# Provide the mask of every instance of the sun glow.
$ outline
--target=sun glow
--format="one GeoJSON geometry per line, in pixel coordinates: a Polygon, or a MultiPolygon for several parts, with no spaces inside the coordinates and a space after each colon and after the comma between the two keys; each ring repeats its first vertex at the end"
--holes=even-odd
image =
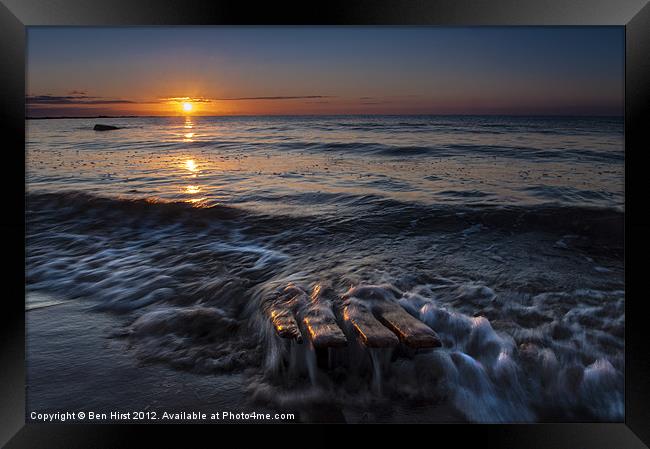
{"type": "Polygon", "coordinates": [[[182,105],[183,111],[186,112],[191,112],[193,108],[193,107],[192,103],[188,102],[183,102],[182,105]]]}
{"type": "Polygon", "coordinates": [[[197,165],[194,160],[190,159],[189,159],[185,161],[185,166],[188,171],[193,172],[193,173],[197,171],[197,165]]]}

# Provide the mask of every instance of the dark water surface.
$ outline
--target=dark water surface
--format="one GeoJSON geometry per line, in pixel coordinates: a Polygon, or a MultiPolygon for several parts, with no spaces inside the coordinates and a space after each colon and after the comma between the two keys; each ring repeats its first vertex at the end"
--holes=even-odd
{"type": "MultiPolygon", "coordinates": [[[[211,383],[225,406],[297,411],[312,420],[314,407],[325,407],[346,421],[472,421],[485,422],[590,420],[619,421],[623,419],[624,327],[623,229],[624,187],[623,121],[619,118],[452,117],[349,117],[153,118],[32,120],[27,123],[27,219],[28,409],[77,408],[72,397],[83,395],[88,406],[110,410],[124,404],[115,391],[130,391],[150,375],[180,372],[189,388],[201,389],[211,383]],[[368,358],[368,371],[334,369],[316,374],[307,349],[278,341],[259,308],[263,297],[291,282],[306,289],[327,285],[340,295],[354,287],[370,285],[398,293],[399,304],[439,333],[444,348],[413,353],[375,350],[354,357],[368,358]],[[100,375],[111,362],[109,348],[133,376],[104,376],[93,381],[92,395],[84,385],[84,369],[100,375]],[[57,394],[70,376],[79,380],[69,396],[57,394]],[[91,129],[98,122],[124,127],[100,134],[91,129]]],[[[130,401],[145,406],[206,408],[207,398],[135,389],[130,401]]]]}

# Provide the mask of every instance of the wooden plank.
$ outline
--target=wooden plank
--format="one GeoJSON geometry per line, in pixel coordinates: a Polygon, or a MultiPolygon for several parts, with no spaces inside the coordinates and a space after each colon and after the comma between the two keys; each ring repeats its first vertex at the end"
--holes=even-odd
{"type": "Polygon", "coordinates": [[[302,342],[302,335],[299,329],[298,324],[295,319],[290,308],[285,303],[277,303],[269,305],[268,313],[276,332],[281,338],[294,339],[300,343],[302,342]]]}
{"type": "Polygon", "coordinates": [[[442,346],[441,340],[435,332],[429,327],[408,313],[400,305],[387,301],[383,301],[377,308],[375,312],[380,322],[397,335],[402,343],[412,348],[432,348],[442,346]]]}
{"type": "Polygon", "coordinates": [[[305,314],[303,318],[303,323],[310,339],[315,348],[343,347],[347,345],[347,339],[342,331],[338,326],[331,311],[324,311],[316,309],[312,309],[305,314]]]}
{"type": "Polygon", "coordinates": [[[343,319],[348,322],[360,338],[362,343],[367,347],[378,348],[393,347],[398,344],[398,338],[375,318],[368,307],[356,301],[348,301],[344,308],[343,319]]]}
{"type": "MultiPolygon", "coordinates": [[[[394,347],[400,342],[412,348],[433,348],[442,346],[440,338],[431,328],[409,314],[397,303],[379,294],[364,294],[365,298],[351,297],[344,298],[343,319],[358,337],[364,346],[372,348],[394,347]]],[[[283,338],[292,339],[302,342],[303,334],[308,337],[316,349],[343,347],[347,345],[347,337],[340,328],[332,311],[332,303],[323,297],[324,290],[319,284],[315,287],[310,298],[300,287],[290,284],[274,300],[270,301],[267,311],[277,334],[283,338]]]]}
{"type": "Polygon", "coordinates": [[[332,309],[332,304],[326,296],[335,297],[335,292],[322,284],[316,284],[313,288],[306,305],[302,310],[302,323],[311,342],[314,348],[318,349],[343,347],[347,345],[347,339],[345,335],[338,325],[332,309]]]}

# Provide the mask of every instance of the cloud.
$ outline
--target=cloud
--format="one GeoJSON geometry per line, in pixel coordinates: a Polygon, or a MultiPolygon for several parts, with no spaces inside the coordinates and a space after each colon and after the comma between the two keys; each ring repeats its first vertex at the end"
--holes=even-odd
{"type": "Polygon", "coordinates": [[[268,96],[215,98],[201,97],[179,96],[166,97],[148,101],[119,99],[115,99],[103,97],[89,96],[83,91],[73,90],[67,95],[60,96],[54,95],[31,95],[26,97],[26,101],[28,105],[95,105],[118,104],[143,104],[166,103],[180,103],[184,102],[201,103],[209,103],[215,101],[232,101],[255,100],[285,100],[306,99],[315,100],[331,98],[333,96],[317,95],[287,96],[268,96]]]}
{"type": "Polygon", "coordinates": [[[283,100],[306,99],[321,99],[332,98],[331,96],[319,95],[301,95],[299,96],[262,96],[240,97],[226,97],[218,98],[198,97],[178,96],[161,98],[160,101],[171,102],[187,102],[185,101],[200,103],[207,103],[215,101],[235,101],[258,100],[283,100]]]}
{"type": "Polygon", "coordinates": [[[138,102],[121,99],[108,99],[101,97],[96,97],[81,95],[54,96],[52,95],[37,95],[35,96],[27,96],[26,99],[27,104],[46,105],[90,105],[113,104],[119,104],[136,103],[138,102]]]}
{"type": "Polygon", "coordinates": [[[220,98],[214,99],[220,101],[229,101],[252,100],[282,100],[305,99],[318,99],[333,98],[332,96],[320,95],[306,95],[304,96],[269,96],[247,97],[238,97],[220,98]]]}
{"type": "Polygon", "coordinates": [[[174,97],[166,97],[158,99],[161,102],[181,102],[204,103],[208,103],[214,100],[209,98],[204,97],[200,97],[178,96],[174,97]]]}

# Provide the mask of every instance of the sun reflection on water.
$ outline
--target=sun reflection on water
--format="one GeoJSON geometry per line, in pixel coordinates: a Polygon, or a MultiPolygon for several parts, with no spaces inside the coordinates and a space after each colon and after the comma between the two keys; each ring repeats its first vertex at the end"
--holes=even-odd
{"type": "Polygon", "coordinates": [[[189,171],[193,173],[197,172],[198,171],[198,167],[196,163],[193,159],[187,159],[185,162],[185,168],[189,171]]]}
{"type": "Polygon", "coordinates": [[[185,200],[186,203],[190,204],[194,207],[201,208],[206,208],[210,207],[210,204],[207,197],[201,197],[199,198],[194,198],[185,200]]]}
{"type": "Polygon", "coordinates": [[[182,141],[187,143],[188,142],[193,142],[194,140],[193,139],[195,135],[194,128],[194,123],[190,117],[189,116],[185,118],[185,120],[183,126],[184,129],[182,133],[182,141]]]}

